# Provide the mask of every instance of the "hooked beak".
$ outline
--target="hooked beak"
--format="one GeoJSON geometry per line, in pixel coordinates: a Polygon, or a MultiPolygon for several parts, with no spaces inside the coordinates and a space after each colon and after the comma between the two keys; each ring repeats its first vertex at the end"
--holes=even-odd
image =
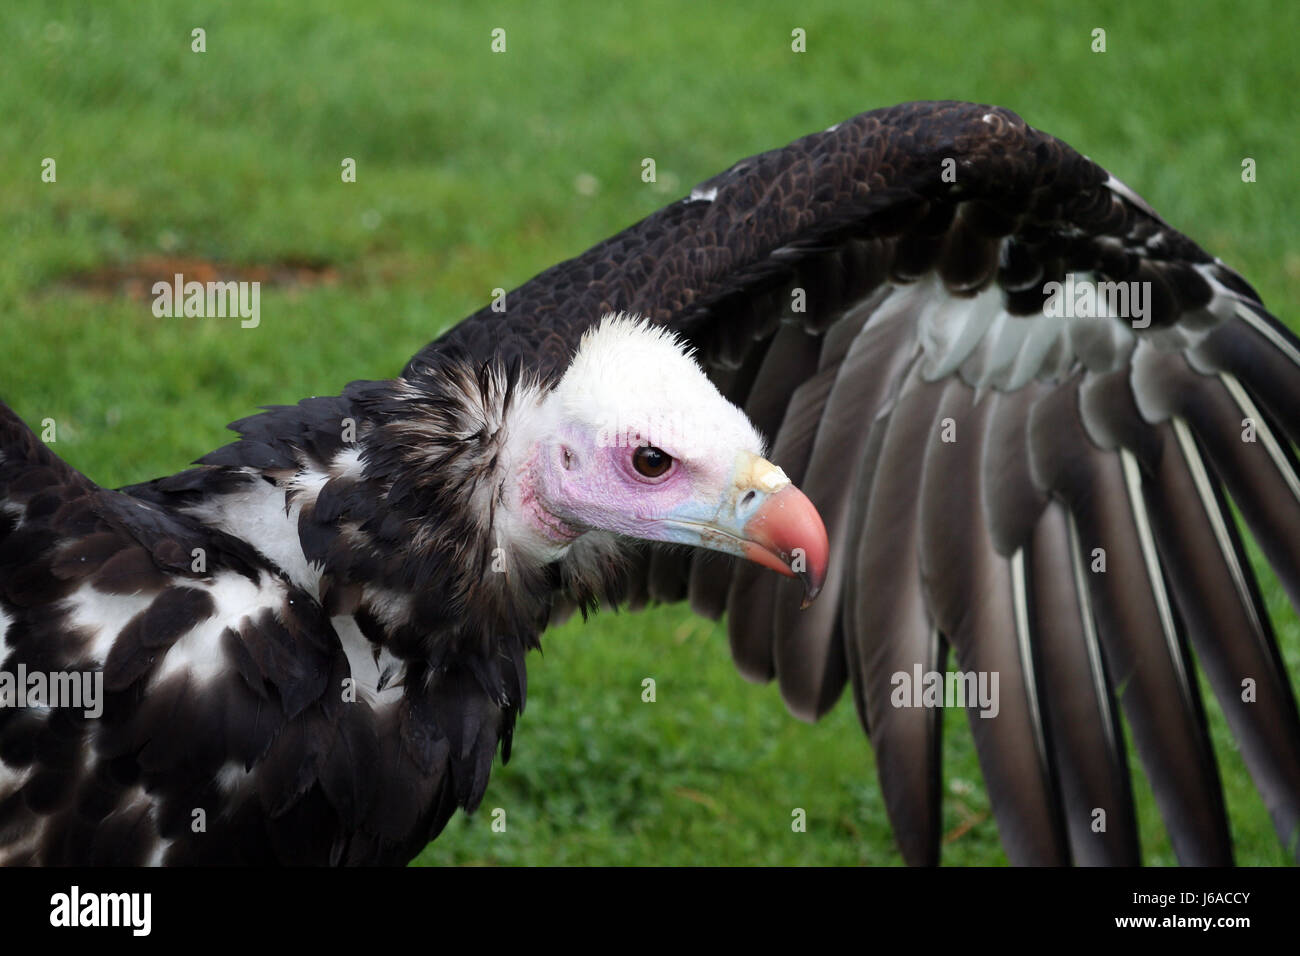
{"type": "Polygon", "coordinates": [[[689,522],[700,546],[742,557],[790,577],[798,577],[804,584],[805,593],[801,608],[807,608],[818,595],[825,580],[829,555],[828,537],[820,515],[807,497],[792,484],[781,469],[764,459],[745,452],[738,460],[732,485],[724,496],[715,514],[705,522],[689,522]]]}
{"type": "Polygon", "coordinates": [[[806,609],[819,594],[825,580],[829,550],[827,534],[819,514],[808,498],[792,484],[788,484],[765,501],[743,528],[743,536],[747,539],[743,547],[743,557],[788,576],[801,578],[805,592],[801,607],[806,609]]]}

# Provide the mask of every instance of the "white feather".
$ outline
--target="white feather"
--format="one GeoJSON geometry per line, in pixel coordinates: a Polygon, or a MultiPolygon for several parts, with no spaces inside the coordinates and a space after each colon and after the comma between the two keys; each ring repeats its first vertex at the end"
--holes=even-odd
{"type": "Polygon", "coordinates": [[[395,704],[402,698],[405,673],[405,665],[384,647],[376,659],[375,646],[366,639],[351,616],[338,616],[332,621],[349,662],[350,670],[357,692],[357,700],[366,702],[375,707],[395,704]],[[385,681],[383,689],[379,689],[380,681],[385,681]]]}
{"type": "Polygon", "coordinates": [[[246,541],[287,573],[294,583],[315,597],[319,597],[321,567],[306,561],[298,534],[298,518],[305,503],[312,502],[330,475],[304,469],[288,483],[298,493],[286,508],[286,490],[259,480],[240,491],[211,498],[189,509],[190,513],[204,522],[228,532],[246,541]]]}
{"type": "Polygon", "coordinates": [[[168,650],[152,678],[152,686],[157,686],[176,674],[187,673],[194,682],[201,686],[224,674],[229,664],[221,645],[221,635],[227,627],[237,627],[242,620],[267,608],[279,611],[287,594],[283,581],[263,574],[258,584],[235,572],[218,573],[211,585],[206,585],[215,605],[214,613],[178,639],[168,650]]]}
{"type": "Polygon", "coordinates": [[[711,448],[762,448],[762,438],[741,410],[722,397],[675,333],[634,316],[621,313],[607,316],[583,336],[578,351],[547,405],[556,405],[561,421],[580,424],[618,444],[646,441],[681,459],[703,459],[711,448]]]}
{"type": "Polygon", "coordinates": [[[67,598],[63,610],[68,614],[73,628],[89,636],[91,641],[88,656],[102,667],[121,630],[134,616],[148,607],[154,599],[153,594],[136,594],[128,595],[104,593],[94,588],[88,582],[83,584],[67,598]]]}

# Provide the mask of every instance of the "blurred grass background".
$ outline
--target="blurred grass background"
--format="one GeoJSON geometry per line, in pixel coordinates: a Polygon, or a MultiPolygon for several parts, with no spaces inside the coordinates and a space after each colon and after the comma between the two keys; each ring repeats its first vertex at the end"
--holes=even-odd
{"type": "MultiPolygon", "coordinates": [[[[1166,218],[1245,274],[1283,319],[1293,320],[1300,272],[1300,180],[1295,103],[1300,6],[1291,2],[978,2],[659,4],[320,2],[6,2],[0,13],[0,395],[29,421],[57,420],[59,454],[110,487],[175,471],[229,438],[223,426],[256,406],[335,392],[350,379],[392,376],[427,339],[486,302],[494,286],[509,288],[644,216],[735,161],[868,109],[911,99],[954,98],[1002,104],[1078,147],[1144,195],[1166,218]],[[248,268],[288,262],[317,264],[330,281],[263,288],[258,329],[227,319],[162,319],[103,276],[166,255],[248,268]],[[640,161],[656,158],[659,183],[642,183],[640,161]],[[1242,158],[1256,159],[1258,183],[1242,184],[1242,158]],[[57,183],[40,181],[42,158],[57,160],[57,183]],[[357,183],[341,183],[342,158],[356,159],[357,183]],[[790,52],[793,28],[807,30],[807,53],[790,52]],[[490,31],[506,29],[506,53],[490,52],[490,31]],[[1092,29],[1106,29],[1107,52],[1092,53],[1092,29]],[[191,52],[193,28],[206,30],[206,53],[191,52]]],[[[723,629],[671,607],[640,615],[609,614],[554,630],[531,668],[531,693],[509,768],[497,768],[481,813],[457,817],[419,863],[898,864],[866,743],[847,700],[814,728],[787,717],[775,688],[746,685],[732,670],[723,629]],[[807,833],[791,832],[792,809],[807,810],[807,833]],[[506,809],[507,832],[492,832],[490,810],[506,809]],[[656,678],[657,702],[641,702],[643,678],[656,678]]],[[[945,863],[1004,863],[962,714],[946,714],[945,863]]],[[[1214,704],[1210,705],[1240,863],[1287,861],[1214,704]]],[[[1147,862],[1173,862],[1168,842],[1140,772],[1136,786],[1147,862]]],[[[1300,628],[1273,581],[1265,582],[1292,674],[1300,674],[1300,628]]]]}

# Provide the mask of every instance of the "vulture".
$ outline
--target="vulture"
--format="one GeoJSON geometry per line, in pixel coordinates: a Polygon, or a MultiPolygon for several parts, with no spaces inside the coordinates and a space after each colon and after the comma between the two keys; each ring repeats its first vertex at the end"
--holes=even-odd
{"type": "Polygon", "coordinates": [[[1014,864],[1134,864],[1141,861],[1128,752],[1133,747],[1181,863],[1230,864],[1234,852],[1200,684],[1211,688],[1288,854],[1300,844],[1300,730],[1294,693],[1236,516],[1300,607],[1300,343],[1238,274],[1169,225],[1136,193],[1089,159],[1001,107],[929,101],[876,110],[741,162],[582,255],[549,269],[427,344],[396,377],[265,410],[230,425],[239,437],[176,474],[110,491],[67,465],[7,407],[0,406],[0,749],[0,861],[19,864],[403,864],[483,797],[495,755],[507,761],[526,694],[526,658],[549,623],[576,611],[680,601],[725,624],[737,669],[750,681],[776,681],[791,713],[814,722],[848,690],[874,750],[882,798],[906,862],[940,861],[941,716],[932,676],[975,675],[997,691],[991,707],[964,702],[1004,852],[1014,864]]]}

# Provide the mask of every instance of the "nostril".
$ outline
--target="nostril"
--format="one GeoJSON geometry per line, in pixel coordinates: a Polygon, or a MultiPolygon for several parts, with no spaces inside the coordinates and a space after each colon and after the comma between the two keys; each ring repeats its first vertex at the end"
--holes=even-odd
{"type": "Polygon", "coordinates": [[[756,496],[756,492],[750,489],[742,498],[740,503],[742,507],[748,507],[756,496]]]}

